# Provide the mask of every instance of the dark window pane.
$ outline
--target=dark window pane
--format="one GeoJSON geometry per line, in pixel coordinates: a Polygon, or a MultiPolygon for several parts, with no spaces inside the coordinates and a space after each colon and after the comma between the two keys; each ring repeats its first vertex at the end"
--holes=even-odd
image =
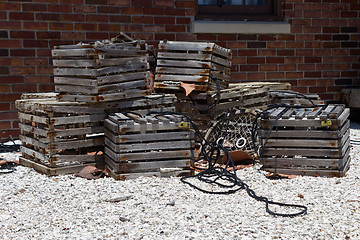
{"type": "Polygon", "coordinates": [[[198,4],[201,5],[217,5],[217,0],[198,0],[198,4]]]}
{"type": "Polygon", "coordinates": [[[266,0],[246,0],[245,3],[245,5],[266,5],[266,0]]]}

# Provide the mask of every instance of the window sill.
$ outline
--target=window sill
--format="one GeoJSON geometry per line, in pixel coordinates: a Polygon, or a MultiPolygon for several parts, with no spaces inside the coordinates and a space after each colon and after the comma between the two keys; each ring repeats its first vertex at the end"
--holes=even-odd
{"type": "Polygon", "coordinates": [[[290,34],[290,24],[286,22],[268,22],[256,21],[252,22],[240,21],[204,21],[198,20],[192,22],[192,33],[207,33],[230,34],[290,34]]]}

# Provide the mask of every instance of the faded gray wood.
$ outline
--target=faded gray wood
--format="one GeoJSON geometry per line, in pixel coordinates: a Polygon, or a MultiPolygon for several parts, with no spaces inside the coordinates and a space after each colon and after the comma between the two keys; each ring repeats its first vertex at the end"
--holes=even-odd
{"type": "Polygon", "coordinates": [[[98,81],[95,79],[78,78],[68,77],[54,77],[54,82],[56,85],[61,84],[66,85],[70,85],[87,86],[92,86],[97,87],[98,85],[98,81]]]}
{"type": "Polygon", "coordinates": [[[98,76],[98,73],[96,69],[84,68],[55,68],[54,71],[54,75],[57,76],[85,76],[92,77],[94,78],[98,76]]]}
{"type": "Polygon", "coordinates": [[[130,81],[137,80],[145,79],[149,77],[149,73],[147,72],[133,72],[129,73],[124,73],[108,76],[101,76],[97,78],[98,82],[98,85],[102,85],[111,84],[117,83],[130,81]]]}
{"type": "MultiPolygon", "coordinates": [[[[165,67],[157,67],[156,69],[156,73],[159,74],[179,74],[190,75],[194,75],[209,76],[210,74],[210,69],[197,69],[183,68],[165,67]]],[[[155,80],[156,82],[156,79],[155,80]]]]}

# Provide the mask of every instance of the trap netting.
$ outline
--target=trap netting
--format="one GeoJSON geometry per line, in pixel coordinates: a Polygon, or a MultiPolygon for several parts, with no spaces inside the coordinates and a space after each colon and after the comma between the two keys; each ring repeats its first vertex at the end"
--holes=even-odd
{"type": "Polygon", "coordinates": [[[257,131],[253,131],[253,125],[256,118],[256,112],[251,110],[246,110],[242,109],[240,110],[236,109],[228,112],[208,130],[205,136],[205,139],[210,142],[215,142],[218,144],[222,144],[229,152],[234,151],[241,150],[246,152],[253,156],[255,152],[254,146],[258,144],[257,135],[256,136],[257,131]]]}

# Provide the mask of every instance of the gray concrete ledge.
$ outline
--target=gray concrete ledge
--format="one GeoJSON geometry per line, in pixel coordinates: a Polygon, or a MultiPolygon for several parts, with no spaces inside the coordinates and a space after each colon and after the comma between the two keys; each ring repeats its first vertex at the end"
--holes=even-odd
{"type": "Polygon", "coordinates": [[[256,21],[252,22],[240,21],[192,21],[192,33],[208,33],[231,34],[290,34],[290,24],[286,22],[261,22],[256,21]]]}

